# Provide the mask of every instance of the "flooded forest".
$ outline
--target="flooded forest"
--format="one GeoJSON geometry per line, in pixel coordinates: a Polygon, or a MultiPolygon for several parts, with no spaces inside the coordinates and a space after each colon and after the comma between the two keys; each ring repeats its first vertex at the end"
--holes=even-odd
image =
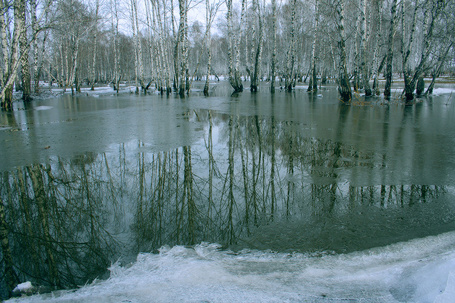
{"type": "Polygon", "coordinates": [[[188,0],[130,0],[118,1],[102,0],[90,1],[68,0],[5,0],[0,2],[1,50],[1,101],[3,109],[12,109],[13,90],[21,91],[23,100],[27,101],[46,87],[58,86],[76,92],[83,86],[109,85],[118,91],[122,82],[133,83],[137,93],[146,93],[153,89],[165,94],[176,92],[182,96],[188,95],[193,81],[205,81],[204,92],[209,95],[209,79],[228,79],[234,93],[249,89],[257,92],[260,81],[267,81],[270,90],[274,93],[276,86],[291,92],[298,82],[306,83],[308,91],[316,91],[319,85],[329,82],[337,82],[340,100],[351,102],[353,92],[362,92],[367,96],[383,94],[385,98],[402,98],[409,102],[417,95],[431,94],[437,76],[453,73],[453,47],[455,27],[453,0],[427,0],[407,1],[361,0],[267,1],[254,0],[193,2],[188,0]],[[403,94],[398,96],[392,95],[392,82],[397,75],[403,84],[403,94]],[[424,76],[430,82],[425,88],[424,76]]]}
{"type": "MultiPolygon", "coordinates": [[[[159,255],[176,247],[216,247],[216,251],[242,258],[258,250],[267,261],[282,253],[301,266],[301,259],[291,259],[301,253],[316,266],[330,256],[360,256],[371,262],[372,249],[443,234],[450,239],[455,228],[455,126],[454,79],[455,3],[451,0],[315,0],[311,1],[211,0],[202,1],[176,0],[0,0],[0,99],[0,300],[20,295],[19,284],[29,281],[34,285],[29,294],[76,288],[96,280],[108,280],[115,266],[130,268],[142,254],[159,255]]],[[[391,296],[401,302],[418,296],[413,287],[378,289],[378,303],[391,296]]],[[[331,298],[329,281],[321,272],[322,286],[328,288],[315,303],[331,298]]],[[[273,283],[281,287],[283,267],[267,269],[278,277],[273,283]]],[[[227,263],[224,255],[215,260],[220,268],[227,263]]],[[[357,289],[346,298],[363,298],[357,289]]],[[[236,277],[249,273],[248,262],[236,277]]],[[[186,255],[176,257],[177,263],[187,263],[186,255]]],[[[437,254],[450,255],[440,244],[437,254]]],[[[153,270],[167,264],[152,265],[153,270]]]]}

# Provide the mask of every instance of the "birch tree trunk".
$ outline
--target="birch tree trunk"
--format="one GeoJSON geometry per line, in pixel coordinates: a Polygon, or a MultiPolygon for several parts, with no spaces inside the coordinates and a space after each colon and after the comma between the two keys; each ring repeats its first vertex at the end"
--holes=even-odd
{"type": "Polygon", "coordinates": [[[276,0],[272,0],[271,4],[272,6],[272,45],[271,66],[271,70],[270,89],[271,93],[275,93],[275,87],[276,67],[276,55],[277,47],[276,42],[277,38],[276,27],[277,17],[276,0]]]}
{"type": "Polygon", "coordinates": [[[119,47],[118,43],[119,35],[119,22],[118,13],[117,2],[116,0],[112,0],[111,5],[112,5],[112,9],[113,11],[111,19],[113,35],[114,58],[114,73],[113,82],[114,90],[116,90],[118,94],[119,92],[120,79],[119,64],[119,47]]]}
{"type": "Polygon", "coordinates": [[[137,17],[136,0],[131,0],[130,5],[131,3],[131,21],[134,47],[135,65],[135,86],[136,88],[135,93],[138,94],[139,92],[139,72],[139,44],[140,46],[138,35],[137,29],[138,29],[136,25],[137,20],[137,17]]]}
{"type": "MultiPolygon", "coordinates": [[[[38,39],[35,39],[33,43],[33,75],[34,89],[34,93],[37,94],[39,93],[39,62],[38,53],[39,55],[38,39]]],[[[32,29],[35,34],[38,30],[38,25],[36,13],[37,5],[36,0],[30,0],[31,15],[32,29]]],[[[43,50],[44,48],[45,38],[43,38],[43,50]]],[[[45,60],[41,60],[42,63],[45,60]]],[[[44,57],[44,52],[43,55],[44,57]]]]}
{"type": "Polygon", "coordinates": [[[310,77],[309,85],[307,91],[310,92],[317,92],[317,83],[316,62],[316,43],[318,35],[319,12],[318,5],[318,0],[315,0],[315,10],[314,29],[312,47],[312,55],[310,77]]]}
{"type": "MultiPolygon", "coordinates": [[[[228,39],[228,47],[229,81],[235,92],[239,92],[243,91],[243,86],[238,68],[239,64],[239,42],[240,38],[237,39],[234,31],[233,20],[233,11],[232,0],[226,0],[227,12],[228,39]]],[[[244,13],[246,0],[242,0],[242,5],[241,20],[240,24],[242,24],[244,13]]]]}
{"type": "Polygon", "coordinates": [[[367,24],[367,0],[363,0],[362,5],[363,3],[362,10],[363,8],[362,17],[362,28],[361,26],[362,31],[361,33],[362,39],[361,43],[362,45],[361,50],[362,48],[362,59],[361,63],[362,77],[363,85],[366,98],[367,97],[371,96],[372,92],[370,87],[369,80],[370,79],[369,74],[368,67],[366,63],[368,59],[367,47],[367,43],[369,39],[369,34],[367,24]]]}
{"type": "Polygon", "coordinates": [[[91,84],[91,89],[93,92],[94,88],[96,75],[96,63],[98,35],[98,25],[99,5],[99,0],[96,0],[95,9],[95,15],[94,34],[93,58],[92,63],[92,67],[90,80],[91,84]]]}
{"type": "Polygon", "coordinates": [[[392,68],[393,58],[393,43],[395,31],[396,18],[396,14],[397,0],[393,0],[391,10],[391,17],[387,47],[388,45],[387,53],[386,66],[386,70],[385,74],[386,80],[384,92],[384,96],[386,99],[390,99],[391,93],[391,89],[393,72],[392,68]]]}
{"type": "Polygon", "coordinates": [[[377,3],[376,10],[375,12],[379,19],[378,22],[378,27],[376,43],[376,47],[374,48],[373,59],[373,69],[372,73],[373,77],[373,90],[374,94],[378,95],[380,94],[378,82],[379,70],[379,54],[381,54],[382,45],[381,47],[382,39],[382,15],[383,1],[376,1],[377,3]]]}
{"type": "Polygon", "coordinates": [[[77,92],[80,92],[80,89],[78,75],[78,66],[79,46],[79,37],[77,37],[73,35],[71,38],[72,46],[72,66],[71,73],[69,77],[69,80],[67,84],[71,87],[72,94],[74,94],[74,85],[75,87],[77,92]]]}
{"type": "Polygon", "coordinates": [[[417,2],[415,6],[410,28],[409,39],[407,34],[406,27],[407,21],[405,17],[406,8],[404,0],[401,3],[401,22],[402,26],[401,44],[402,66],[402,70],[405,86],[404,88],[409,87],[411,79],[409,74],[408,65],[409,57],[411,53],[411,48],[413,44],[414,39],[414,35],[416,27],[417,12],[419,7],[417,2]],[[406,42],[407,38],[407,46],[405,46],[406,42]]]}
{"type": "Polygon", "coordinates": [[[22,98],[25,102],[31,101],[31,79],[29,63],[29,51],[27,35],[26,22],[26,14],[25,10],[26,6],[26,0],[19,0],[18,3],[17,8],[19,11],[20,16],[19,16],[21,24],[19,33],[20,37],[19,41],[21,56],[20,54],[21,66],[21,84],[23,93],[22,98]]]}
{"type": "Polygon", "coordinates": [[[180,47],[181,56],[180,65],[181,65],[179,75],[178,74],[179,82],[179,94],[182,98],[185,94],[185,92],[189,93],[189,81],[188,58],[188,0],[179,0],[179,10],[180,18],[179,27],[178,44],[180,47]]]}
{"type": "Polygon", "coordinates": [[[339,83],[338,89],[342,101],[351,101],[352,97],[351,87],[349,81],[349,77],[347,71],[347,63],[346,48],[345,44],[346,40],[346,36],[344,26],[344,0],[340,0],[336,8],[337,13],[339,22],[338,28],[339,36],[339,40],[338,44],[340,53],[339,71],[339,75],[338,79],[339,83]]]}
{"type": "Polygon", "coordinates": [[[14,27],[13,36],[10,45],[7,33],[9,28],[5,18],[9,12],[9,7],[6,2],[1,1],[1,7],[0,20],[4,68],[2,72],[2,76],[3,82],[1,87],[2,89],[0,96],[2,110],[12,110],[13,92],[13,87],[20,64],[19,49],[20,34],[24,32],[25,20],[21,19],[26,15],[20,10],[25,8],[20,1],[24,0],[15,0],[13,5],[14,9],[14,27]]]}
{"type": "Polygon", "coordinates": [[[204,85],[204,89],[203,91],[205,96],[208,96],[209,86],[209,80],[211,68],[211,61],[212,57],[211,46],[211,16],[210,1],[206,0],[206,41],[207,61],[206,80],[204,85]]]}
{"type": "Polygon", "coordinates": [[[211,6],[209,0],[206,0],[206,40],[207,62],[206,79],[204,87],[204,95],[208,97],[209,85],[209,79],[212,67],[211,66],[212,62],[211,35],[211,26],[215,16],[218,9],[222,3],[223,2],[218,2],[211,6]]]}
{"type": "Polygon", "coordinates": [[[287,69],[285,81],[285,87],[288,92],[291,92],[293,88],[294,84],[294,79],[295,57],[295,45],[296,41],[295,34],[295,24],[296,4],[296,0],[292,1],[291,19],[291,23],[290,34],[289,39],[290,37],[290,43],[288,51],[286,60],[287,64],[287,69]]]}
{"type": "Polygon", "coordinates": [[[263,42],[264,32],[262,16],[260,6],[257,2],[257,0],[253,0],[253,8],[255,8],[257,14],[259,35],[257,44],[256,49],[254,55],[254,64],[253,71],[251,79],[251,86],[250,88],[252,92],[257,92],[259,84],[259,79],[261,71],[262,59],[263,42]]]}
{"type": "Polygon", "coordinates": [[[421,77],[424,72],[425,66],[428,59],[431,53],[432,49],[431,41],[433,34],[435,22],[438,18],[440,14],[444,9],[448,3],[445,1],[428,1],[425,6],[424,19],[422,27],[423,29],[423,42],[421,55],[417,66],[414,71],[413,75],[405,78],[405,87],[404,92],[406,101],[410,101],[414,99],[414,93],[418,79],[421,77]]]}

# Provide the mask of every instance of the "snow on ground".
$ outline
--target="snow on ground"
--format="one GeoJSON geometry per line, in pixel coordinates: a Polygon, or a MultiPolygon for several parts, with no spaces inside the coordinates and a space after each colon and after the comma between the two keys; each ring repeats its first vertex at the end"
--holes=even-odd
{"type": "Polygon", "coordinates": [[[347,301],[364,302],[432,302],[445,303],[452,302],[455,294],[455,231],[439,235],[348,254],[323,254],[315,255],[291,254],[256,251],[244,251],[237,253],[220,250],[218,245],[203,243],[192,248],[180,246],[162,248],[159,254],[141,253],[134,264],[127,266],[111,265],[111,277],[105,281],[98,281],[74,291],[61,291],[48,294],[12,299],[7,302],[343,302],[347,301]]]}
{"type": "Polygon", "coordinates": [[[455,88],[448,88],[438,87],[440,88],[435,88],[433,91],[433,95],[451,94],[455,93],[455,88]]]}
{"type": "MultiPolygon", "coordinates": [[[[103,86],[101,87],[95,87],[93,91],[92,91],[90,87],[81,88],[81,90],[80,94],[90,95],[96,97],[100,95],[110,94],[114,94],[117,92],[110,86],[103,86]]],[[[121,84],[120,89],[120,93],[131,93],[135,92],[136,88],[135,86],[122,86],[121,84]]],[[[66,88],[65,93],[63,88],[52,88],[52,92],[55,93],[62,93],[71,94],[71,90],[70,88],[66,88]]]]}

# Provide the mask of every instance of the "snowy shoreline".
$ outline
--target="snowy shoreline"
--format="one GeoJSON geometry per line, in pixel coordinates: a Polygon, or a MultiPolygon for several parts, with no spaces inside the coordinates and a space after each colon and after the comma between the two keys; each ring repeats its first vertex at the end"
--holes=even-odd
{"type": "Polygon", "coordinates": [[[455,231],[438,235],[347,254],[329,254],[315,255],[276,253],[269,251],[256,251],[246,250],[236,253],[220,250],[220,245],[204,243],[191,247],[176,246],[172,248],[163,246],[159,254],[145,253],[138,255],[136,262],[128,266],[113,264],[110,268],[110,278],[103,281],[98,280],[77,290],[64,290],[46,294],[11,299],[6,302],[187,302],[337,302],[349,300],[364,302],[451,302],[455,294],[455,231]]]}

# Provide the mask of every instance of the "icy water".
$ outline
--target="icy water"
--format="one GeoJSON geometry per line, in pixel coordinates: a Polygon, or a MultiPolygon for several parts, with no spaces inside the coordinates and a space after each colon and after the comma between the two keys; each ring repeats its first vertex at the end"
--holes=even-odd
{"type": "MultiPolygon", "coordinates": [[[[61,292],[30,298],[30,301],[103,302],[327,302],[449,302],[455,295],[455,98],[449,93],[424,99],[409,107],[395,102],[387,104],[375,99],[365,103],[359,95],[352,106],[338,102],[335,86],[323,88],[314,96],[299,88],[290,94],[279,91],[273,96],[264,90],[256,94],[246,92],[228,97],[228,87],[217,83],[211,97],[205,98],[196,90],[189,98],[105,94],[72,97],[67,95],[26,105],[16,103],[17,110],[12,113],[0,112],[0,196],[4,206],[13,264],[21,282],[30,281],[42,291],[80,286],[96,278],[107,279],[73,292],[61,292]]],[[[1,296],[6,296],[3,278],[1,296]]]]}

